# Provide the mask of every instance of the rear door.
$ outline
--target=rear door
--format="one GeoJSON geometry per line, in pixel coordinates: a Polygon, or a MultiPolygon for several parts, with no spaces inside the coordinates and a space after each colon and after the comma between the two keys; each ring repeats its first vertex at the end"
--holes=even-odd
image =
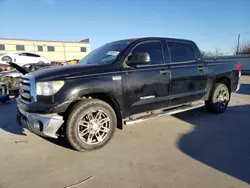
{"type": "Polygon", "coordinates": [[[207,79],[206,75],[206,70],[204,62],[197,58],[194,52],[194,48],[192,42],[172,41],[167,41],[168,48],[170,53],[170,57],[171,61],[169,65],[169,69],[171,72],[171,92],[170,90],[171,100],[170,105],[173,106],[202,99],[205,93],[205,88],[207,79]]]}
{"type": "Polygon", "coordinates": [[[123,87],[124,93],[125,108],[128,114],[128,115],[143,112],[165,107],[169,107],[169,91],[170,77],[170,73],[167,69],[167,64],[165,63],[162,44],[160,40],[155,40],[151,41],[142,42],[135,45],[131,51],[126,59],[134,52],[144,52],[149,53],[151,60],[150,64],[145,65],[141,65],[133,68],[126,65],[126,60],[125,60],[122,72],[123,87]]]}

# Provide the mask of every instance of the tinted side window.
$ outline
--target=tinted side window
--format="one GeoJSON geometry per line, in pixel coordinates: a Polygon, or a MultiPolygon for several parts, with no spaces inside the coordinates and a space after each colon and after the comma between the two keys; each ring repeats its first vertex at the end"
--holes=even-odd
{"type": "Polygon", "coordinates": [[[170,50],[171,61],[174,62],[182,62],[191,61],[195,60],[195,55],[192,48],[190,44],[177,42],[168,42],[169,52],[170,50]]]}
{"type": "Polygon", "coordinates": [[[27,56],[32,57],[41,57],[39,55],[30,53],[27,53],[27,56]]]}
{"type": "Polygon", "coordinates": [[[19,51],[25,51],[25,49],[24,45],[16,45],[16,50],[19,51]]]}
{"type": "Polygon", "coordinates": [[[132,52],[145,52],[149,53],[151,60],[150,64],[159,64],[163,63],[162,48],[161,43],[159,42],[148,42],[140,44],[134,48],[132,52]]]}

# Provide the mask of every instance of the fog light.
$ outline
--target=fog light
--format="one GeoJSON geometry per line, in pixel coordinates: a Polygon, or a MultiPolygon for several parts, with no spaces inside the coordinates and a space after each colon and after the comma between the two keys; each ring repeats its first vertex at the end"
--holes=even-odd
{"type": "Polygon", "coordinates": [[[34,124],[35,129],[40,131],[41,133],[43,130],[43,123],[41,121],[37,120],[36,120],[34,124]]]}

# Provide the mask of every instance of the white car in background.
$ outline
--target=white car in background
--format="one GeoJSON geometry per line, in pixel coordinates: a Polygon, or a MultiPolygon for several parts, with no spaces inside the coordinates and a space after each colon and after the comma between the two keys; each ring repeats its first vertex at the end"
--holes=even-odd
{"type": "Polygon", "coordinates": [[[8,63],[11,62],[13,62],[21,66],[27,64],[33,63],[37,63],[46,64],[51,63],[47,58],[39,55],[38,54],[30,53],[22,52],[24,53],[9,54],[5,54],[1,56],[0,57],[0,61],[8,63]]]}

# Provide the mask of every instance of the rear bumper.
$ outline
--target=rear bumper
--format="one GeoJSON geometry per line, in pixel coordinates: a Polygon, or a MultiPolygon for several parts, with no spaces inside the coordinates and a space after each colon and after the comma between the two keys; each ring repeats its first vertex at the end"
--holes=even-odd
{"type": "Polygon", "coordinates": [[[39,135],[49,137],[56,138],[58,137],[56,133],[57,133],[58,129],[61,127],[64,122],[63,117],[56,114],[42,114],[30,113],[25,111],[20,108],[17,108],[17,119],[18,123],[22,125],[25,128],[34,133],[39,135]]]}
{"type": "Polygon", "coordinates": [[[236,90],[234,91],[237,92],[240,88],[240,82],[241,72],[239,72],[239,78],[236,90]]]}
{"type": "Polygon", "coordinates": [[[235,91],[236,93],[239,89],[240,91],[240,84],[239,82],[235,91]]]}

